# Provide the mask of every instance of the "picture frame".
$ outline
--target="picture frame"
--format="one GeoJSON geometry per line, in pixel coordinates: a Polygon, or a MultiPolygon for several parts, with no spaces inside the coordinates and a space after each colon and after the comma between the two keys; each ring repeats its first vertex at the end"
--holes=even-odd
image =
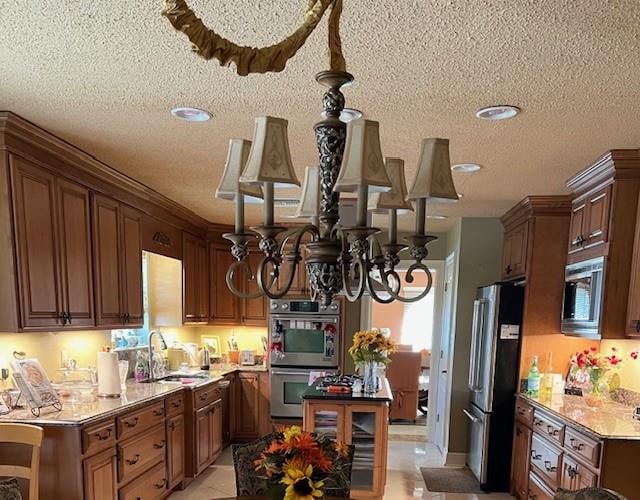
{"type": "Polygon", "coordinates": [[[222,353],[221,348],[221,341],[219,336],[211,335],[201,335],[201,345],[209,350],[210,356],[216,358],[221,357],[222,353]]]}

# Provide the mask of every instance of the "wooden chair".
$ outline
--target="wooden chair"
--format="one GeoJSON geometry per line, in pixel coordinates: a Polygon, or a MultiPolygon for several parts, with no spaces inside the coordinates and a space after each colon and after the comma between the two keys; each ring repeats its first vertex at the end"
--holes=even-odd
{"type": "Polygon", "coordinates": [[[22,466],[0,464],[0,477],[13,477],[25,479],[29,480],[29,500],[38,500],[40,450],[43,437],[43,429],[37,426],[21,424],[8,424],[0,423],[0,450],[3,443],[20,444],[26,445],[32,447],[30,467],[22,466]]]}

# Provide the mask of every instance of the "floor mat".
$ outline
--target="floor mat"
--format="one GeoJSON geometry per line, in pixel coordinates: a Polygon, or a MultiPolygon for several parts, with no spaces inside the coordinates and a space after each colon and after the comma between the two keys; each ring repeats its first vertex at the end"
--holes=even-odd
{"type": "Polygon", "coordinates": [[[483,493],[477,480],[469,468],[420,468],[421,472],[429,492],[462,493],[483,493]]]}

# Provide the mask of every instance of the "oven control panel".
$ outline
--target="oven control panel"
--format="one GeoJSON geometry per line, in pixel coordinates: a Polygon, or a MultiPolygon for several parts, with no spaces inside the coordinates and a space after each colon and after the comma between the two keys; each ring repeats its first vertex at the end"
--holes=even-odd
{"type": "Polygon", "coordinates": [[[339,314],[340,309],[340,305],[337,301],[333,301],[330,305],[326,306],[316,301],[297,299],[292,300],[282,299],[272,299],[270,303],[270,310],[272,314],[290,314],[298,316],[301,315],[317,315],[321,314],[334,315],[339,314]]]}

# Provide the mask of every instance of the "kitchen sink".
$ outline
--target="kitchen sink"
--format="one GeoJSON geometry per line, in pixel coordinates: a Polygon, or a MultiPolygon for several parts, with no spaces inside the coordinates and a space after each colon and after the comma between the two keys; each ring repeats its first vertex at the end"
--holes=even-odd
{"type": "Polygon", "coordinates": [[[142,383],[149,383],[153,382],[162,383],[167,383],[171,382],[178,383],[189,383],[189,381],[202,380],[209,379],[210,377],[209,373],[204,371],[199,371],[201,372],[187,373],[188,372],[173,373],[165,376],[158,379],[146,379],[139,381],[142,383]]]}

